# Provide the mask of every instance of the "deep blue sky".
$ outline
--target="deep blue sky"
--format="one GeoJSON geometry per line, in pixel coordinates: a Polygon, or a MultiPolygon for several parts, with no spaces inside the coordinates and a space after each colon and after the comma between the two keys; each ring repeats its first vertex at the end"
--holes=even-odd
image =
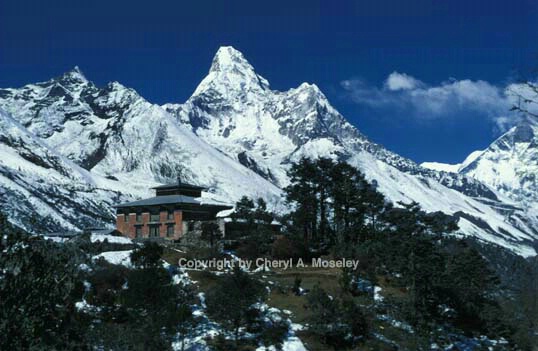
{"type": "Polygon", "coordinates": [[[206,74],[215,51],[222,45],[231,45],[242,51],[259,73],[269,80],[274,89],[285,90],[306,81],[318,85],[337,109],[371,139],[419,162],[429,160],[457,163],[473,150],[487,146],[497,135],[492,121],[479,111],[463,109],[448,111],[438,118],[417,118],[416,112],[396,106],[375,107],[349,98],[339,82],[359,79],[368,89],[381,88],[388,75],[394,71],[408,74],[433,87],[450,78],[480,80],[501,87],[538,66],[538,7],[531,1],[462,1],[454,0],[404,1],[400,0],[352,1],[157,1],[4,1],[0,2],[0,87],[16,87],[27,83],[46,80],[78,65],[89,79],[101,86],[112,79],[134,88],[148,100],[157,103],[185,101],[206,74]]]}

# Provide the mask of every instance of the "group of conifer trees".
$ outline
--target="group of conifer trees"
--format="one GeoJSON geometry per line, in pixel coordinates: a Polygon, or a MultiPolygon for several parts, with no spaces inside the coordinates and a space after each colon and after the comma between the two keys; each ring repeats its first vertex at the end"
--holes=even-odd
{"type": "MultiPolygon", "coordinates": [[[[345,162],[338,162],[324,158],[313,160],[305,158],[292,166],[289,172],[291,183],[285,190],[287,198],[294,210],[283,218],[288,235],[303,243],[303,254],[329,255],[359,260],[361,264],[358,272],[345,272],[352,276],[349,282],[366,279],[374,283],[380,278],[390,281],[391,285],[405,292],[402,297],[386,299],[395,317],[406,321],[420,334],[430,341],[441,326],[448,326],[466,335],[487,335],[492,338],[506,338],[515,345],[514,335],[518,327],[514,319],[508,318],[500,303],[503,297],[499,279],[482,255],[464,240],[456,239],[450,234],[458,229],[456,218],[439,212],[427,213],[416,203],[405,203],[391,204],[376,188],[375,183],[368,182],[362,173],[345,162]]],[[[531,347],[520,340],[516,348],[531,347]]],[[[446,333],[450,329],[440,328],[446,333]]]]}

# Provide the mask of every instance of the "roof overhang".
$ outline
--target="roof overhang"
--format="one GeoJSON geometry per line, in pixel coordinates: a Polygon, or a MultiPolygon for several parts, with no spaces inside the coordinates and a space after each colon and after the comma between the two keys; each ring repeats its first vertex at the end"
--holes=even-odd
{"type": "Polygon", "coordinates": [[[119,204],[112,207],[117,209],[126,208],[146,207],[165,206],[173,206],[188,209],[198,209],[203,208],[212,211],[220,211],[233,208],[233,206],[225,203],[207,202],[200,198],[196,198],[183,195],[165,195],[119,204]]]}

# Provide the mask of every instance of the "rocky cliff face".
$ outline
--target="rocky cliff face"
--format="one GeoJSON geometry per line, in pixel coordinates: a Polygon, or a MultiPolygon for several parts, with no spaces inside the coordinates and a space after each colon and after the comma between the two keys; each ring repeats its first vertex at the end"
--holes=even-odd
{"type": "Polygon", "coordinates": [[[474,178],[496,189],[512,199],[530,204],[538,202],[538,118],[529,116],[492,143],[488,148],[477,155],[474,159],[461,167],[458,172],[474,178]]]}
{"type": "Polygon", "coordinates": [[[243,194],[265,197],[278,204],[280,189],[210,146],[181,125],[158,105],[150,104],[134,91],[114,81],[103,88],[97,88],[76,68],[62,76],[43,83],[31,84],[19,89],[0,89],[0,106],[3,119],[0,142],[5,151],[0,162],[2,174],[6,179],[0,185],[4,193],[3,202],[15,223],[28,229],[43,228],[47,231],[81,228],[90,225],[113,224],[113,203],[151,195],[149,188],[160,183],[174,182],[180,174],[184,180],[208,186],[207,201],[214,199],[234,201],[243,194]],[[26,217],[33,212],[31,204],[20,209],[17,204],[23,200],[45,202],[32,224],[26,217]],[[89,194],[87,199],[79,198],[80,194],[64,191],[71,187],[81,187],[89,194]],[[55,170],[63,176],[61,184],[56,184],[55,170]],[[64,162],[55,164],[56,168],[48,164],[57,159],[64,162]],[[17,134],[24,135],[23,139],[12,140],[17,134]],[[35,175],[30,177],[24,172],[26,168],[35,175]],[[70,205],[61,205],[66,196],[70,205]],[[36,191],[46,187],[46,192],[36,191]]]}
{"type": "MultiPolygon", "coordinates": [[[[85,176],[79,181],[87,187],[88,200],[102,208],[98,212],[104,222],[111,216],[110,204],[120,197],[135,198],[149,195],[147,188],[157,183],[173,181],[180,172],[187,181],[211,187],[206,197],[232,202],[244,195],[266,197],[275,208],[281,210],[280,189],[288,184],[286,172],[292,162],[302,157],[328,157],[345,160],[356,166],[393,201],[417,201],[428,211],[440,210],[458,216],[462,233],[500,244],[524,255],[532,255],[538,234],[532,229],[538,221],[519,201],[492,184],[479,181],[471,172],[451,173],[424,168],[370,141],[353,126],[334,108],[316,85],[304,83],[298,87],[282,92],[271,90],[269,82],[258,74],[241,53],[230,47],[222,47],[215,56],[208,74],[185,103],[160,106],[149,103],[134,91],[115,82],[98,89],[77,68],[49,82],[33,84],[17,89],[0,89],[0,108],[27,138],[66,162],[65,173],[72,175],[78,171],[85,176]],[[101,195],[91,198],[94,192],[101,195]]],[[[18,183],[21,192],[6,198],[5,203],[42,196],[28,191],[35,187],[35,181],[23,184],[18,183]]],[[[79,227],[83,224],[58,212],[54,194],[46,211],[58,213],[64,224],[79,227]]],[[[16,166],[19,161],[8,164],[1,160],[2,174],[21,175],[16,166]]],[[[22,158],[21,151],[0,140],[3,146],[22,158]]],[[[1,181],[0,188],[13,192],[11,183],[1,181]]],[[[9,207],[16,222],[21,216],[20,210],[9,207]]],[[[523,139],[530,134],[523,131],[517,135],[523,139]]],[[[35,166],[43,168],[39,163],[24,159],[35,166]]],[[[47,185],[49,181],[45,175],[41,181],[47,185]]],[[[65,183],[76,183],[66,177],[65,183]]],[[[13,132],[2,130],[8,136],[13,132]]]]}

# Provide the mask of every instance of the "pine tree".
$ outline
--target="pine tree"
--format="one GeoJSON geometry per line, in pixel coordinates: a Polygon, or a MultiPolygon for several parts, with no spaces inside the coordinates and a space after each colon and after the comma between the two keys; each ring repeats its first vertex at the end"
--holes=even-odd
{"type": "Polygon", "coordinates": [[[350,299],[342,300],[338,298],[330,296],[322,289],[317,284],[307,296],[308,306],[311,312],[309,319],[309,331],[319,336],[322,340],[324,344],[332,346],[336,350],[347,349],[355,344],[358,339],[366,337],[368,333],[369,327],[368,318],[361,308],[350,299]]]}
{"type": "Polygon", "coordinates": [[[299,162],[292,165],[288,173],[290,180],[290,185],[285,188],[286,198],[289,203],[297,206],[291,215],[293,219],[294,227],[301,228],[302,235],[305,242],[317,237],[318,223],[318,210],[317,187],[315,181],[317,174],[317,170],[314,162],[307,158],[302,158],[299,162]]]}
{"type": "MultiPolygon", "coordinates": [[[[448,257],[446,267],[446,283],[449,288],[450,293],[448,297],[458,313],[456,323],[467,329],[474,330],[488,331],[488,322],[486,317],[482,314],[485,309],[490,309],[489,315],[493,317],[492,310],[496,304],[494,297],[496,289],[500,282],[498,278],[493,271],[489,268],[487,263],[478,252],[463,241],[460,241],[456,250],[448,257]]],[[[493,326],[489,323],[489,330],[493,326]]]]}
{"type": "Polygon", "coordinates": [[[318,241],[325,241],[329,227],[329,215],[328,210],[330,193],[333,188],[333,179],[331,176],[332,170],[335,166],[335,162],[328,158],[319,158],[315,161],[316,177],[314,178],[315,190],[317,194],[317,201],[319,208],[319,234],[318,241]]]}
{"type": "Polygon", "coordinates": [[[236,210],[233,215],[234,223],[242,228],[243,236],[239,247],[236,252],[240,257],[248,259],[255,259],[269,253],[273,239],[273,233],[270,226],[273,220],[274,215],[268,211],[266,201],[260,198],[254,201],[247,197],[243,197],[236,205],[236,210]]]}
{"type": "Polygon", "coordinates": [[[191,307],[194,301],[194,291],[191,285],[177,284],[172,283],[171,272],[163,268],[160,256],[156,256],[156,251],[151,244],[148,251],[146,245],[137,251],[138,262],[133,269],[102,262],[93,267],[86,279],[90,282],[90,289],[85,296],[85,300],[91,305],[100,307],[87,312],[87,318],[99,321],[86,330],[85,343],[95,348],[110,350],[170,350],[172,342],[179,334],[180,340],[186,337],[196,324],[191,307]]]}
{"type": "Polygon", "coordinates": [[[370,214],[373,223],[377,212],[382,210],[384,203],[382,195],[376,192],[366,180],[361,172],[348,164],[344,162],[340,162],[335,165],[332,173],[333,185],[331,193],[333,208],[334,221],[336,225],[336,230],[342,237],[344,242],[353,242],[364,241],[368,236],[368,231],[372,229],[366,226],[367,214],[370,214]],[[373,200],[381,199],[380,206],[373,200]]]}
{"type": "Polygon", "coordinates": [[[203,222],[201,228],[201,238],[209,242],[211,248],[214,248],[215,243],[223,236],[219,226],[218,224],[212,221],[213,222],[203,222]]]}
{"type": "Polygon", "coordinates": [[[138,267],[147,268],[156,267],[160,265],[161,257],[163,253],[163,247],[154,242],[148,241],[143,244],[143,246],[136,249],[132,252],[130,257],[133,264],[138,267]]]}
{"type": "Polygon", "coordinates": [[[264,301],[266,297],[266,290],[262,283],[252,278],[236,266],[232,274],[223,276],[211,290],[207,294],[206,302],[207,306],[207,311],[210,316],[232,330],[235,336],[236,346],[239,339],[241,327],[247,324],[250,310],[251,311],[255,303],[264,301]]]}
{"type": "Polygon", "coordinates": [[[87,326],[83,317],[75,307],[75,303],[81,300],[84,289],[78,266],[84,262],[84,255],[74,246],[67,244],[59,245],[46,240],[32,237],[10,225],[6,217],[0,215],[0,238],[3,248],[0,260],[0,350],[54,349],[70,350],[75,349],[85,349],[83,338],[87,326]]]}
{"type": "Polygon", "coordinates": [[[266,226],[271,224],[273,220],[274,216],[273,214],[268,211],[266,201],[262,198],[258,198],[256,202],[256,206],[254,210],[252,215],[258,226],[266,226]]]}
{"type": "Polygon", "coordinates": [[[239,220],[245,222],[248,230],[252,230],[254,225],[254,219],[253,214],[255,207],[254,201],[246,196],[244,196],[236,203],[234,212],[231,218],[236,221],[239,220]]]}

